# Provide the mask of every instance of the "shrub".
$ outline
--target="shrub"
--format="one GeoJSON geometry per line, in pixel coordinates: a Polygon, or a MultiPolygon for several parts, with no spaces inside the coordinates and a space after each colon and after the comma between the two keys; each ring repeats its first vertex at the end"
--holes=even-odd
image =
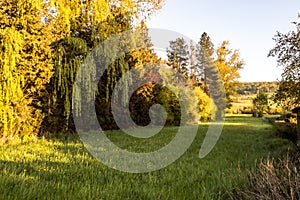
{"type": "Polygon", "coordinates": [[[297,140],[297,128],[295,124],[289,123],[277,123],[273,122],[273,127],[274,127],[276,131],[275,134],[279,137],[290,140],[291,141],[296,144],[297,140]]]}
{"type": "Polygon", "coordinates": [[[195,93],[198,100],[198,104],[200,113],[200,121],[208,121],[215,118],[215,113],[217,109],[216,105],[215,105],[213,100],[199,87],[196,87],[194,90],[195,93]]]}

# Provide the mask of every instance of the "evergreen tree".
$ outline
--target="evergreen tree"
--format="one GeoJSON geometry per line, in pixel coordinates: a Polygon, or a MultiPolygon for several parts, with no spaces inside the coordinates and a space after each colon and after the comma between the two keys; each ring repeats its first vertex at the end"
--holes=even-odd
{"type": "Polygon", "coordinates": [[[198,54],[196,45],[191,41],[190,42],[190,52],[189,57],[190,67],[189,65],[190,73],[190,78],[194,85],[196,86],[201,85],[202,78],[201,76],[201,72],[199,70],[199,63],[197,59],[198,54]]]}
{"type": "Polygon", "coordinates": [[[184,38],[178,38],[174,41],[170,41],[170,45],[168,49],[167,48],[168,65],[170,66],[183,76],[187,78],[189,75],[189,51],[188,46],[185,41],[184,38]]]}
{"type": "Polygon", "coordinates": [[[214,56],[214,50],[213,45],[210,38],[207,33],[203,33],[199,42],[198,51],[198,60],[200,64],[201,68],[204,74],[203,73],[204,79],[204,90],[213,100],[217,108],[216,116],[215,116],[217,120],[222,119],[224,116],[224,110],[226,105],[224,88],[221,76],[219,70],[214,61],[213,54],[214,56]]]}
{"type": "Polygon", "coordinates": [[[198,65],[197,70],[199,75],[204,83],[205,90],[207,90],[207,86],[209,86],[209,83],[213,81],[209,79],[211,78],[209,76],[213,71],[218,72],[212,68],[215,68],[214,64],[213,66],[214,58],[213,59],[214,52],[214,47],[209,36],[205,31],[201,36],[199,43],[198,41],[197,50],[197,57],[198,65]]]}

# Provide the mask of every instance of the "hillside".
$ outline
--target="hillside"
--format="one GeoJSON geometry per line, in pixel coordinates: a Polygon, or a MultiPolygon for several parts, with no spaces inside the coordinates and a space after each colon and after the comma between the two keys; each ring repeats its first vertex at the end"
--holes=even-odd
{"type": "Polygon", "coordinates": [[[253,95],[257,94],[258,91],[262,91],[268,93],[275,93],[278,88],[278,82],[238,82],[237,84],[236,82],[237,93],[240,95],[253,95]]]}
{"type": "Polygon", "coordinates": [[[252,110],[253,106],[252,101],[255,97],[258,92],[258,91],[262,91],[268,94],[271,103],[270,110],[271,113],[276,113],[276,106],[275,106],[273,101],[271,100],[273,95],[276,91],[278,88],[278,82],[237,82],[235,86],[236,88],[236,95],[232,96],[231,99],[233,100],[231,109],[227,109],[227,113],[232,113],[236,114],[241,113],[248,114],[252,113],[252,110]]]}

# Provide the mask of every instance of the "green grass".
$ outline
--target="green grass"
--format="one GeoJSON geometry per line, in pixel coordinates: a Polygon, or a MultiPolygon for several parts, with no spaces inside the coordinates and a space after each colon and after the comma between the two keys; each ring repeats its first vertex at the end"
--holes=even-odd
{"type": "MultiPolygon", "coordinates": [[[[77,137],[70,137],[66,139],[43,139],[23,141],[13,141],[0,145],[0,199],[224,199],[230,197],[231,193],[245,181],[246,171],[255,167],[255,163],[268,156],[279,156],[292,146],[291,142],[276,137],[272,126],[266,122],[247,116],[231,116],[226,118],[223,132],[217,144],[211,153],[203,159],[198,158],[200,148],[208,126],[207,124],[200,125],[198,133],[192,145],[182,157],[168,167],[155,172],[140,174],[132,174],[118,171],[107,167],[90,155],[77,137]]],[[[144,139],[130,141],[130,137],[122,135],[119,131],[108,132],[109,138],[117,144],[128,150],[148,151],[160,148],[174,137],[174,127],[167,127],[159,134],[148,141],[144,139]],[[133,143],[139,147],[131,147],[133,143]]]]}

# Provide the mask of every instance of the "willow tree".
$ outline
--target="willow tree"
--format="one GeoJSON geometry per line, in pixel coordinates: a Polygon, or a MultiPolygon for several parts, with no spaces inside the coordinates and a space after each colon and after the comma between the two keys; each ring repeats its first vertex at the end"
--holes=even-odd
{"type": "MultiPolygon", "coordinates": [[[[70,107],[72,100],[71,98],[73,89],[72,89],[77,70],[88,53],[93,50],[93,57],[98,60],[91,61],[91,65],[95,65],[93,70],[88,69],[87,73],[92,73],[96,74],[99,69],[105,67],[107,63],[106,54],[112,53],[110,47],[101,47],[101,43],[110,37],[116,34],[131,30],[150,14],[160,7],[163,1],[158,0],[136,1],[127,0],[115,1],[98,0],[76,1],[68,1],[63,0],[56,1],[51,4],[55,14],[49,17],[51,22],[58,28],[55,30],[65,37],[58,42],[54,44],[54,58],[55,68],[54,75],[49,86],[49,94],[46,98],[45,102],[50,102],[48,108],[47,119],[44,124],[47,131],[68,131],[73,128],[71,124],[72,120],[70,107]],[[52,130],[47,128],[55,123],[58,124],[58,130],[52,130]]],[[[109,113],[104,112],[108,109],[112,92],[116,83],[122,75],[128,71],[130,67],[135,66],[138,61],[137,55],[133,52],[123,54],[118,58],[110,63],[99,82],[99,88],[96,107],[102,108],[98,116],[104,116],[104,118],[99,120],[111,125],[110,119],[113,117],[109,113]]],[[[132,46],[132,41],[129,41],[125,38],[119,46],[117,51],[121,51],[127,46],[132,46]]],[[[76,106],[77,110],[76,114],[81,114],[81,103],[76,106]]],[[[123,90],[123,95],[120,99],[126,98],[126,90],[123,90]]],[[[88,80],[82,80],[84,85],[88,80]]],[[[79,98],[79,93],[74,95],[79,98]]]]}
{"type": "Polygon", "coordinates": [[[11,0],[10,1],[0,0],[0,49],[1,47],[0,57],[0,137],[18,136],[20,137],[27,135],[36,134],[43,118],[40,108],[41,104],[40,98],[46,84],[49,80],[52,74],[51,44],[55,39],[55,35],[51,33],[52,25],[45,22],[44,18],[44,14],[48,12],[49,5],[46,1],[38,0],[29,0],[25,1],[11,0]]]}

